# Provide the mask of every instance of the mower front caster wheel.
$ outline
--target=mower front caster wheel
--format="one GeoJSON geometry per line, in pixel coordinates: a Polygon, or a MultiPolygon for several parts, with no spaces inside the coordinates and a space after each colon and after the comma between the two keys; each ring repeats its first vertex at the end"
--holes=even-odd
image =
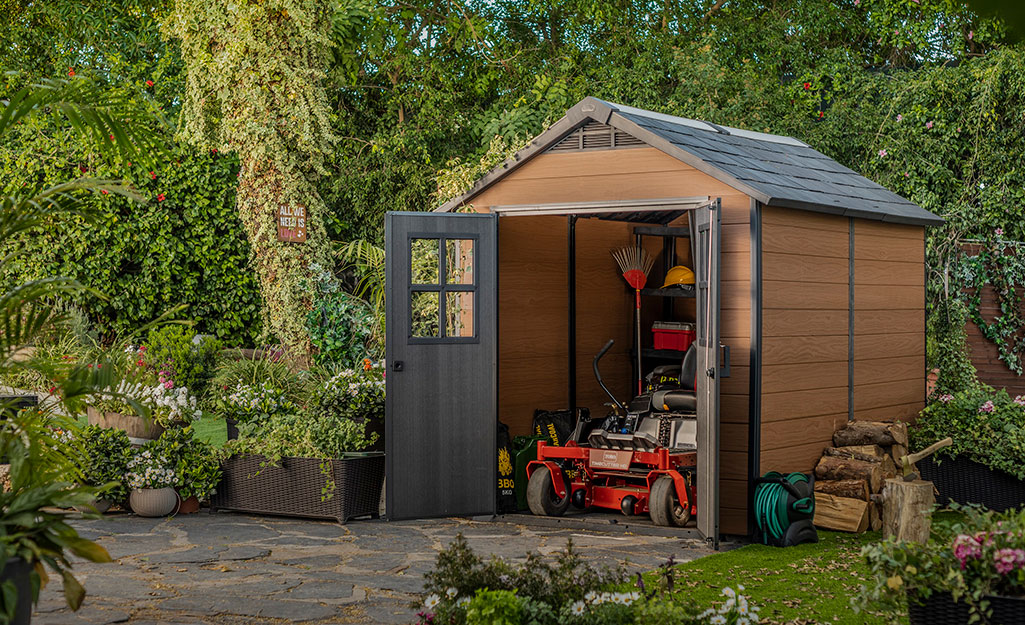
{"type": "Polygon", "coordinates": [[[566,494],[562,499],[557,495],[550,470],[545,465],[534,470],[529,479],[527,487],[526,498],[530,509],[533,514],[539,516],[562,516],[569,507],[571,500],[570,485],[564,483],[566,494]]]}
{"type": "Polygon", "coordinates": [[[670,476],[664,475],[656,479],[650,490],[649,499],[649,507],[652,520],[656,525],[683,527],[690,519],[690,501],[680,502],[676,492],[674,480],[670,476]]]}

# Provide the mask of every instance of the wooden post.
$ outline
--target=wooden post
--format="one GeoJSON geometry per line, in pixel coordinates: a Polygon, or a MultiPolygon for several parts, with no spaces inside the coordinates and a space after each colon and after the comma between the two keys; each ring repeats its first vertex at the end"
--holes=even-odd
{"type": "Polygon", "coordinates": [[[883,512],[882,517],[884,538],[894,536],[897,540],[924,543],[928,541],[931,527],[931,511],[934,503],[933,484],[927,481],[916,480],[909,483],[898,477],[897,479],[886,479],[883,491],[883,512]]]}

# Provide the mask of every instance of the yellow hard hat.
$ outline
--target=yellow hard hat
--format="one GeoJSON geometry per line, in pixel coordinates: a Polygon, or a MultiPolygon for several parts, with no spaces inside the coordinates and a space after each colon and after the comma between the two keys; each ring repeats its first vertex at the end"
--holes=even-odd
{"type": "Polygon", "coordinates": [[[670,286],[690,284],[691,285],[695,284],[695,273],[689,268],[683,265],[679,265],[671,268],[668,272],[664,283],[661,288],[665,288],[670,286]]]}

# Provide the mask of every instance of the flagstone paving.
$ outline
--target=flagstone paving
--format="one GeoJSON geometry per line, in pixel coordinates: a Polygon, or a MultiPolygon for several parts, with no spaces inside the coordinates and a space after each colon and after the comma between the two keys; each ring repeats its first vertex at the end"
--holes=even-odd
{"type": "Polygon", "coordinates": [[[74,521],[81,534],[104,545],[115,561],[107,564],[77,562],[74,570],[89,594],[80,612],[70,612],[63,602],[59,579],[42,592],[33,625],[130,623],[134,625],[169,623],[184,625],[210,624],[345,623],[409,623],[416,618],[411,604],[422,587],[423,574],[431,569],[439,552],[461,532],[477,552],[521,560],[528,551],[549,554],[562,550],[570,538],[586,558],[611,565],[624,564],[632,571],[654,569],[671,555],[681,562],[710,553],[705,544],[697,539],[633,534],[614,529],[606,532],[453,519],[396,522],[360,521],[347,524],[220,513],[201,513],[164,519],[148,519],[126,514],[108,516],[101,520],[74,521]]]}

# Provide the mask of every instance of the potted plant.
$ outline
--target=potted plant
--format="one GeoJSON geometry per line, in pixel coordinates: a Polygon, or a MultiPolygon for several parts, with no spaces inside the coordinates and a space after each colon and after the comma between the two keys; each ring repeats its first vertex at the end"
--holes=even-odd
{"type": "Polygon", "coordinates": [[[939,501],[942,505],[950,501],[962,504],[976,503],[995,510],[1004,510],[1025,505],[1025,396],[1011,398],[1004,390],[996,391],[989,387],[981,385],[954,394],[944,393],[935,395],[910,431],[912,449],[921,449],[949,435],[954,444],[917,464],[924,478],[933,482],[940,494],[939,501]]]}
{"type": "Polygon", "coordinates": [[[934,520],[932,537],[927,544],[888,540],[865,546],[863,551],[873,575],[854,606],[859,609],[874,609],[897,616],[900,612],[900,605],[907,600],[910,625],[931,625],[937,623],[967,623],[972,622],[1025,623],[1025,511],[1011,511],[1000,513],[954,504],[955,510],[964,516],[940,516],[934,520]]]}
{"type": "Polygon", "coordinates": [[[215,490],[221,479],[221,467],[216,451],[211,445],[195,438],[192,426],[176,428],[165,431],[161,436],[149,449],[167,459],[175,477],[175,488],[181,501],[177,514],[186,514],[198,511],[201,501],[206,501],[215,490]]]}
{"type": "Polygon", "coordinates": [[[144,379],[138,380],[124,379],[113,387],[108,387],[90,400],[87,412],[89,424],[121,429],[125,431],[134,444],[141,444],[157,438],[168,428],[181,426],[199,419],[202,415],[195,396],[184,386],[175,386],[172,379],[159,378],[154,382],[144,379]]]}
{"type": "Polygon", "coordinates": [[[227,439],[232,440],[239,438],[239,426],[258,428],[276,414],[287,414],[296,410],[297,406],[287,398],[286,393],[266,381],[257,385],[239,383],[217,401],[218,412],[224,416],[227,429],[227,439]]]}
{"type": "Polygon", "coordinates": [[[372,451],[384,451],[385,383],[383,362],[365,358],[354,368],[341,370],[322,383],[314,386],[311,393],[310,410],[313,414],[329,417],[336,415],[367,424],[367,433],[374,436],[375,440],[368,449],[372,451]]]}
{"type": "Polygon", "coordinates": [[[384,454],[366,450],[378,440],[378,435],[367,430],[375,415],[356,414],[351,403],[340,401],[338,395],[350,392],[375,394],[381,392],[375,384],[364,384],[378,374],[372,368],[352,376],[340,374],[315,383],[309,405],[289,413],[276,413],[256,427],[242,429],[237,440],[229,441],[225,449],[229,456],[223,464],[224,479],[211,501],[211,508],[273,514],[336,519],[341,523],[357,516],[377,515],[384,476],[384,454]]]}
{"type": "Polygon", "coordinates": [[[133,512],[143,517],[164,517],[174,512],[180,501],[175,490],[176,478],[172,465],[166,456],[154,449],[153,442],[136,451],[128,463],[126,478],[131,490],[129,500],[133,512]]]}
{"type": "Polygon", "coordinates": [[[127,497],[127,488],[125,484],[125,477],[131,452],[131,443],[127,434],[123,430],[90,425],[83,428],[79,436],[83,448],[84,460],[82,468],[83,484],[95,487],[106,487],[102,497],[95,502],[95,510],[101,514],[107,511],[113,503],[122,504],[127,497]]]}

